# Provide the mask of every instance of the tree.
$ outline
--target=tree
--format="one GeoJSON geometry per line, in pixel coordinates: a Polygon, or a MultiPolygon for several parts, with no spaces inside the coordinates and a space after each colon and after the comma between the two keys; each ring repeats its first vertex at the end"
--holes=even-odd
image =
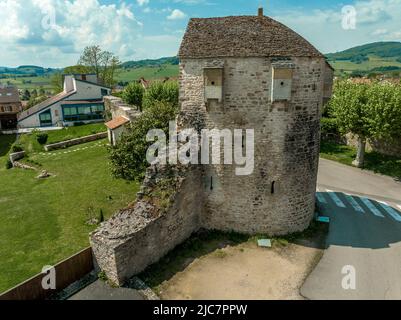
{"type": "Polygon", "coordinates": [[[358,147],[356,160],[352,163],[358,167],[363,167],[364,163],[367,139],[377,138],[381,139],[392,138],[400,135],[401,129],[401,86],[385,83],[375,82],[371,84],[366,84],[354,83],[350,81],[341,81],[336,83],[333,96],[330,102],[330,109],[337,122],[342,133],[351,133],[357,136],[358,140],[358,147]]]}
{"type": "Polygon", "coordinates": [[[145,109],[152,105],[156,101],[162,102],[161,101],[169,103],[177,107],[179,100],[179,90],[178,83],[174,81],[160,82],[162,81],[154,81],[149,87],[146,91],[143,100],[143,109],[145,109]]]}
{"type": "Polygon", "coordinates": [[[30,100],[31,96],[30,92],[28,91],[30,90],[25,89],[24,93],[23,94],[22,99],[23,101],[27,101],[30,100]]]}
{"type": "Polygon", "coordinates": [[[50,82],[53,90],[56,94],[62,92],[63,90],[63,78],[62,73],[58,72],[51,76],[50,82]]]}
{"type": "Polygon", "coordinates": [[[146,158],[146,153],[151,143],[146,141],[146,136],[150,129],[162,129],[167,135],[169,128],[169,122],[175,119],[178,113],[178,108],[170,103],[156,101],[146,109],[130,128],[127,133],[123,134],[116,146],[110,148],[110,157],[112,173],[115,177],[131,180],[137,180],[142,179],[148,165],[146,158]]]}
{"type": "Polygon", "coordinates": [[[52,86],[53,91],[57,94],[63,91],[64,87],[63,79],[63,75],[85,74],[87,74],[91,72],[89,68],[85,66],[79,65],[74,65],[76,66],[71,66],[67,67],[61,72],[54,73],[51,77],[50,81],[52,86]]]}
{"type": "Polygon", "coordinates": [[[141,84],[137,82],[133,82],[128,85],[124,90],[122,94],[122,99],[127,103],[138,107],[141,112],[142,110],[142,102],[145,90],[141,84]]]}
{"type": "Polygon", "coordinates": [[[80,58],[78,64],[87,67],[91,72],[95,73],[101,83],[105,85],[112,86],[114,83],[114,79],[116,71],[121,63],[118,58],[112,53],[108,51],[104,51],[98,46],[90,46],[85,48],[83,53],[80,58]]]}

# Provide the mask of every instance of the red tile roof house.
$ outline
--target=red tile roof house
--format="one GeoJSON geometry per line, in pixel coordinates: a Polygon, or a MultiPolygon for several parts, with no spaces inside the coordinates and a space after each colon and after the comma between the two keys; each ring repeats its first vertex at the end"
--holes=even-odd
{"type": "Polygon", "coordinates": [[[9,130],[16,129],[17,125],[17,114],[22,111],[22,106],[17,88],[13,87],[0,87],[0,130],[9,130]]]}
{"type": "Polygon", "coordinates": [[[72,126],[76,123],[84,123],[99,122],[103,121],[105,112],[103,97],[111,94],[112,89],[98,83],[96,75],[90,74],[84,75],[68,75],[64,76],[64,91],[41,103],[21,113],[18,118],[18,128],[62,127],[72,126]]]}

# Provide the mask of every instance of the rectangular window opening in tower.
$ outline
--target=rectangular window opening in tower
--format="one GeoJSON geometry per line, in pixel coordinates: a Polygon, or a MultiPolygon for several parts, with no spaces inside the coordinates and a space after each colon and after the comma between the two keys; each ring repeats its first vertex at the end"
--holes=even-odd
{"type": "Polygon", "coordinates": [[[287,101],[291,100],[292,91],[293,71],[293,67],[279,66],[273,66],[272,92],[272,102],[279,101],[287,101]]]}
{"type": "Polygon", "coordinates": [[[210,100],[218,100],[219,103],[221,103],[223,99],[223,68],[204,68],[204,94],[206,104],[210,100]]]}

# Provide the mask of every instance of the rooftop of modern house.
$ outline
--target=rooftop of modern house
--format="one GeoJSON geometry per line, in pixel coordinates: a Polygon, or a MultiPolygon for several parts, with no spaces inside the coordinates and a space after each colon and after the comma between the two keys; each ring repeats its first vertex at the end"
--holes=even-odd
{"type": "Polygon", "coordinates": [[[189,23],[180,48],[179,53],[179,58],[208,58],[233,57],[325,57],[314,46],[297,33],[281,23],[263,15],[261,8],[258,16],[235,16],[211,18],[192,18],[189,23]]]}

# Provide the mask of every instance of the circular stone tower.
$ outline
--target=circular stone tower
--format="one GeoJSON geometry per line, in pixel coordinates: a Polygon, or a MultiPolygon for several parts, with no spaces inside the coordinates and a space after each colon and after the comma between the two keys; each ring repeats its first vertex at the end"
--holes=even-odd
{"type": "MultiPolygon", "coordinates": [[[[201,219],[204,228],[249,233],[266,233],[270,235],[281,235],[304,230],[308,227],[314,215],[320,140],[320,120],[323,103],[331,94],[333,71],[321,53],[302,37],[282,24],[264,15],[260,10],[258,15],[200,19],[191,19],[180,49],[180,91],[181,119],[188,119],[186,125],[190,126],[194,119],[201,120],[204,129],[253,129],[255,146],[254,167],[252,174],[240,176],[236,174],[237,165],[209,165],[204,167],[204,212],[201,219]]],[[[244,141],[243,153],[247,153],[247,145],[244,141]]]]}

